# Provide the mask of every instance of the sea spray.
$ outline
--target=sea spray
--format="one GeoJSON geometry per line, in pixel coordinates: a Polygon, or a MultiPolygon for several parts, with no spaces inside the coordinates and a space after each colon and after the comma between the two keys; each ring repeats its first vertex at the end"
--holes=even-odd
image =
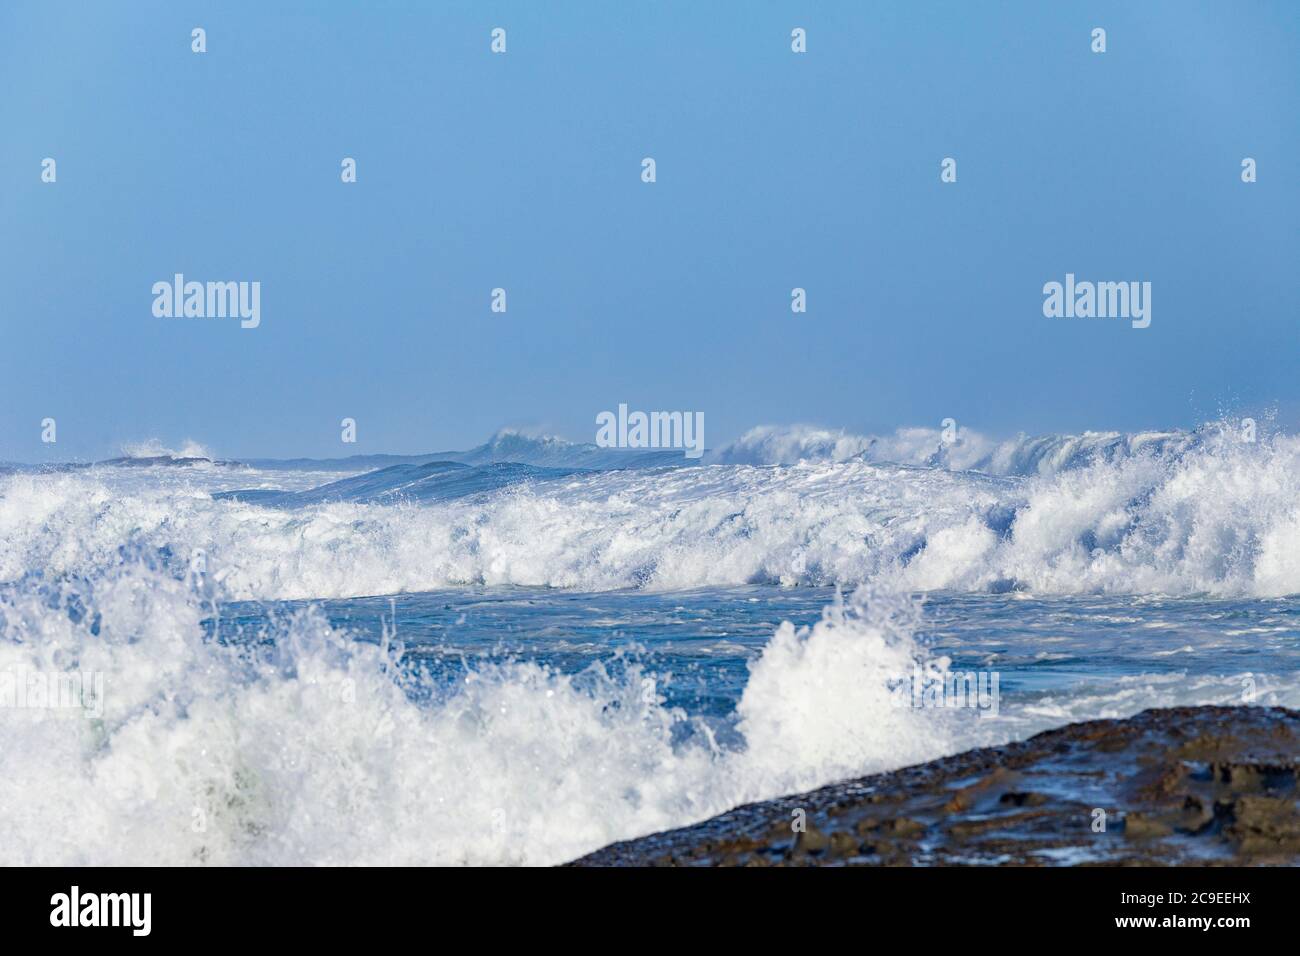
{"type": "Polygon", "coordinates": [[[903,620],[873,615],[862,602],[837,603],[812,629],[781,628],[757,662],[739,707],[745,741],[730,750],[708,744],[704,733],[674,743],[674,728],[691,718],[643,689],[655,676],[634,666],[619,679],[597,665],[575,678],[530,661],[468,667],[455,686],[419,694],[420,670],[395,666],[394,650],[355,640],[310,606],[277,619],[269,633],[247,635],[243,644],[214,640],[203,626],[198,597],[163,569],[133,560],[88,579],[29,580],[0,592],[0,666],[92,666],[106,675],[102,719],[61,720],[44,711],[0,711],[0,862],[7,864],[554,864],[616,840],[698,820],[737,804],[843,776],[934,756],[949,748],[931,715],[891,713],[883,672],[919,652],[903,620]]]}

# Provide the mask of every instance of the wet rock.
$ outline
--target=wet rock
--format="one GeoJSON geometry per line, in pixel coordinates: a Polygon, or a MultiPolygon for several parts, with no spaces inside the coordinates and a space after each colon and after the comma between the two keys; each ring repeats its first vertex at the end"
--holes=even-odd
{"type": "Polygon", "coordinates": [[[1254,855],[1277,855],[1288,857],[1300,856],[1300,812],[1294,796],[1280,797],[1253,795],[1243,795],[1230,801],[1222,801],[1216,805],[1216,814],[1225,820],[1224,833],[1245,852],[1254,855]]]}
{"type": "Polygon", "coordinates": [[[1199,796],[1193,795],[1187,795],[1184,800],[1182,811],[1176,823],[1177,828],[1186,832],[1194,834],[1200,832],[1213,823],[1215,819],[1214,808],[1199,796]]]}
{"type": "Polygon", "coordinates": [[[917,820],[901,817],[892,818],[867,818],[859,821],[856,828],[858,833],[863,836],[876,835],[885,835],[895,838],[905,838],[914,837],[924,832],[925,824],[917,820]]]}
{"type": "Polygon", "coordinates": [[[841,857],[849,857],[858,855],[860,846],[859,841],[849,834],[842,832],[832,833],[829,839],[829,851],[832,856],[841,857]]]}
{"type": "Polygon", "coordinates": [[[740,807],[697,825],[611,845],[570,865],[1052,865],[1097,864],[1125,865],[1300,864],[1300,713],[1280,708],[1203,707],[1149,710],[1125,720],[1102,720],[1071,725],[1004,746],[970,751],[922,765],[836,784],[812,792],[740,807]],[[790,807],[806,812],[806,831],[792,834],[790,807]]]}
{"type": "Polygon", "coordinates": [[[1000,803],[1019,807],[1028,806],[1038,806],[1047,802],[1048,797],[1042,793],[1009,791],[1002,794],[999,799],[1000,803]]]}
{"type": "Polygon", "coordinates": [[[816,827],[809,825],[806,830],[797,834],[795,839],[794,850],[795,854],[819,854],[825,851],[830,845],[829,839],[816,827]]]}
{"type": "Polygon", "coordinates": [[[1169,825],[1144,813],[1135,811],[1128,814],[1124,820],[1124,834],[1127,838],[1140,840],[1171,835],[1173,828],[1169,825]]]}

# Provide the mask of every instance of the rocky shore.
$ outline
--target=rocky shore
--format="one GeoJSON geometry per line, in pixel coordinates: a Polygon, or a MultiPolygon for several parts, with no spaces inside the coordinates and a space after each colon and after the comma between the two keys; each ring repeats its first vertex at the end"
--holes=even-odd
{"type": "Polygon", "coordinates": [[[970,751],[913,767],[838,783],[811,792],[743,806],[696,825],[611,845],[568,864],[580,866],[792,865],[1300,865],[1300,711],[1258,707],[1195,707],[1148,710],[1128,719],[1079,722],[1004,746],[970,751]]]}

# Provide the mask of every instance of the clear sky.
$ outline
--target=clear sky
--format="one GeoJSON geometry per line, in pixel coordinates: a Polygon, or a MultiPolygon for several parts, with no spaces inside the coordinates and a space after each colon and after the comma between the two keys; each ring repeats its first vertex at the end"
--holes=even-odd
{"type": "Polygon", "coordinates": [[[757,424],[810,423],[870,432],[952,419],[988,434],[1188,426],[1230,410],[1278,408],[1284,425],[1300,421],[1300,6],[1293,2],[631,2],[5,2],[0,5],[0,459],[35,461],[115,455],[123,442],[197,440],[221,456],[333,455],[471,447],[503,425],[537,425],[576,440],[594,440],[596,413],[618,407],[703,411],[711,447],[757,424]],[[1070,272],[1082,279],[1152,282],[1152,324],[1044,317],[1042,285],[1070,272]],[[151,286],[179,271],[189,279],[260,281],[262,323],[154,317],[151,286]],[[357,419],[357,444],[340,444],[341,418],[357,419]],[[41,444],[41,419],[57,419],[57,445],[41,444]],[[358,182],[340,182],[342,157],[357,159],[358,182]],[[942,158],[957,159],[957,183],[940,182],[942,158]],[[492,288],[507,289],[507,313],[489,310],[492,288]],[[191,52],[191,28],[207,30],[207,53],[191,52]],[[492,28],[506,28],[506,54],[490,52],[492,28]],[[793,287],[807,289],[807,313],[790,311],[793,287]],[[1257,160],[1258,182],[1241,182],[1242,158],[1257,160]],[[791,52],[792,28],[807,30],[807,53],[791,52]],[[1092,28],[1107,29],[1107,52],[1091,52],[1092,28]],[[657,183],[641,182],[642,158],[656,159],[657,183]],[[41,182],[43,158],[57,160],[57,182],[41,182]]]}

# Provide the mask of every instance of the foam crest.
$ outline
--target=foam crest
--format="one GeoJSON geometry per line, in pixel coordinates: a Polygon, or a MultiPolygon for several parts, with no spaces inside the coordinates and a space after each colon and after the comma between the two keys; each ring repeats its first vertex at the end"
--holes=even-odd
{"type": "Polygon", "coordinates": [[[212,459],[212,455],[205,446],[191,439],[184,440],[178,448],[171,448],[155,437],[142,442],[126,443],[122,445],[122,454],[128,458],[212,459]]]}
{"type": "Polygon", "coordinates": [[[515,585],[601,590],[637,587],[671,589],[772,582],[852,585],[880,579],[904,590],[1030,590],[1042,594],[1090,592],[1175,595],[1270,596],[1300,593],[1300,561],[1292,544],[1300,521],[1300,440],[1285,435],[1245,444],[1226,434],[1205,433],[1178,454],[1130,440],[1123,455],[1094,457],[1089,464],[1022,478],[851,460],[778,466],[730,465],[555,475],[534,471],[501,488],[481,478],[441,500],[323,501],[311,494],[290,496],[307,503],[287,508],[213,497],[214,482],[247,479],[183,474],[125,485],[104,470],[51,475],[21,474],[0,477],[0,580],[15,580],[36,569],[47,575],[90,574],[119,560],[122,548],[148,554],[183,578],[195,553],[202,553],[213,595],[225,599],[289,599],[360,596],[471,585],[515,585]]]}
{"type": "Polygon", "coordinates": [[[887,435],[861,435],[803,425],[757,427],[705,458],[711,463],[764,465],[791,464],[802,462],[843,462],[857,457],[865,461],[967,471],[1003,476],[1049,475],[1103,461],[1114,462],[1138,456],[1174,456],[1184,453],[1221,429],[1217,423],[1194,432],[1173,431],[1133,433],[1087,431],[1077,435],[1019,436],[1000,442],[968,428],[954,426],[950,431],[925,427],[902,427],[887,435]]]}

